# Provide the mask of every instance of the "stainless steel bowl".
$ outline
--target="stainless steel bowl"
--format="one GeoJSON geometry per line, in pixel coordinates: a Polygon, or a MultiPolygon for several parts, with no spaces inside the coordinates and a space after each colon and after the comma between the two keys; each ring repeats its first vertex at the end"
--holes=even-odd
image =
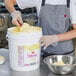
{"type": "Polygon", "coordinates": [[[71,72],[72,72],[72,69],[73,71],[76,65],[76,57],[65,55],[52,55],[54,56],[49,56],[45,58],[44,59],[43,61],[47,64],[49,69],[53,72],[57,74],[67,74],[71,72]],[[59,65],[53,63],[59,62],[60,61],[64,63],[64,65],[59,64],[59,65]]]}

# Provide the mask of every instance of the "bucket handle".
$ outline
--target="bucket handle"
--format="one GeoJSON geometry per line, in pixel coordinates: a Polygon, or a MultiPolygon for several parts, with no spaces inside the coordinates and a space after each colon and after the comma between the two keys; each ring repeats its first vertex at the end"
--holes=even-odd
{"type": "Polygon", "coordinates": [[[6,39],[8,42],[8,35],[6,35],[6,39]]]}

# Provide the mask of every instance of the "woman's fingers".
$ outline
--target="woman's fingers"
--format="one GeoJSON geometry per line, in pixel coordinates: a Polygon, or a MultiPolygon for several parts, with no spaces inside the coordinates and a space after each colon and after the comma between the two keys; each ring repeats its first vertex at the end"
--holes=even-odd
{"type": "Polygon", "coordinates": [[[41,37],[39,41],[41,43],[45,42],[44,41],[44,37],[41,37]]]}
{"type": "Polygon", "coordinates": [[[45,47],[45,43],[41,43],[42,48],[44,45],[45,47]]]}
{"type": "Polygon", "coordinates": [[[45,45],[43,49],[45,50],[48,46],[49,45],[45,45]]]}

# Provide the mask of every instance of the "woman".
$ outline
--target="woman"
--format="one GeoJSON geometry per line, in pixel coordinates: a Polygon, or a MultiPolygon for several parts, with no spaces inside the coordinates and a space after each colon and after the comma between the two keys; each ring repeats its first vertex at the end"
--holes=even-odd
{"type": "Polygon", "coordinates": [[[32,7],[36,7],[38,15],[39,20],[39,24],[42,28],[44,37],[43,35],[43,38],[42,36],[40,40],[41,44],[44,57],[48,56],[49,55],[56,55],[54,54],[58,55],[59,54],[74,55],[74,50],[73,45],[71,39],[76,38],[76,14],[75,16],[76,10],[76,0],[72,0],[68,0],[69,1],[70,1],[70,8],[69,6],[69,2],[66,0],[5,0],[6,7],[11,14],[12,18],[12,23],[16,25],[19,25],[18,20],[21,24],[23,23],[21,15],[21,12],[15,9],[14,6],[15,4],[19,4],[17,5],[22,9],[32,7]],[[69,31],[70,26],[74,27],[73,28],[73,30],[69,31]],[[70,18],[72,25],[70,25],[69,18],[70,18]]]}

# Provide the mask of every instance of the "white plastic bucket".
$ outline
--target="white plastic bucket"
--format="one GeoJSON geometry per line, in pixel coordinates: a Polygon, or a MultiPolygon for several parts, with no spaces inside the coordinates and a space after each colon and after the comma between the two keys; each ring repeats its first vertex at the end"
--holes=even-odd
{"type": "Polygon", "coordinates": [[[42,32],[37,31],[39,32],[35,32],[29,33],[30,34],[23,32],[19,33],[15,34],[17,33],[12,33],[10,30],[14,28],[14,27],[10,28],[9,28],[7,32],[8,41],[9,45],[9,52],[10,62],[10,66],[13,70],[20,71],[31,71],[36,69],[39,68],[40,64],[40,52],[41,48],[40,47],[39,40],[42,35],[42,32]]]}

